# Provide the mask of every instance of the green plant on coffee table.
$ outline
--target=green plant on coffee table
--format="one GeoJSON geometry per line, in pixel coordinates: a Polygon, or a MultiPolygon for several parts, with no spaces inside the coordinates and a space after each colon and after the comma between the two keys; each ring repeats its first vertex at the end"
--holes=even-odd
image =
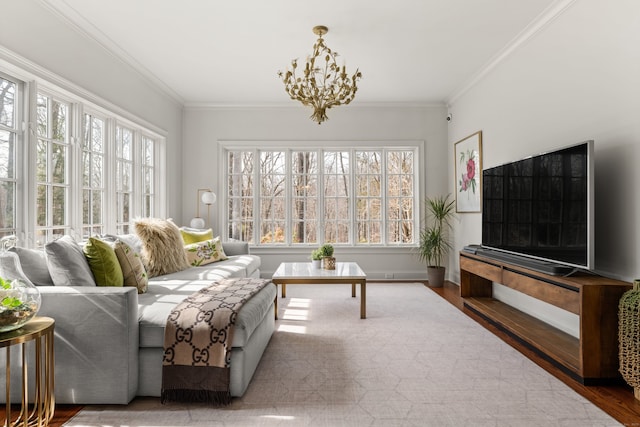
{"type": "Polygon", "coordinates": [[[321,257],[323,258],[326,257],[332,257],[334,252],[334,247],[330,244],[323,244],[319,249],[322,255],[321,257]]]}
{"type": "Polygon", "coordinates": [[[314,249],[311,253],[311,259],[314,260],[321,260],[323,256],[322,252],[320,248],[316,248],[318,249],[314,249]]]}

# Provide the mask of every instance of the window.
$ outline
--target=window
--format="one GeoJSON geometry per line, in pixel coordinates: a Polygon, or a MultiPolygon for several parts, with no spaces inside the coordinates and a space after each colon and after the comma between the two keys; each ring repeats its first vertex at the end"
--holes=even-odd
{"type": "Polygon", "coordinates": [[[0,237],[15,234],[16,206],[16,189],[17,181],[16,176],[18,133],[19,113],[20,109],[18,104],[19,94],[19,83],[0,75],[0,237]]]}
{"type": "Polygon", "coordinates": [[[130,232],[130,222],[133,217],[158,215],[163,213],[156,190],[161,180],[158,160],[162,153],[162,137],[126,117],[126,112],[117,114],[75,95],[69,91],[38,80],[28,85],[17,79],[0,73],[0,237],[13,234],[23,239],[20,245],[41,247],[50,241],[63,235],[71,235],[79,241],[98,234],[130,232]],[[116,203],[108,203],[115,198],[116,203]]]}
{"type": "Polygon", "coordinates": [[[259,245],[313,245],[324,243],[358,246],[369,245],[413,245],[415,241],[417,197],[416,178],[417,168],[415,164],[418,145],[409,148],[379,147],[372,149],[347,149],[323,148],[307,149],[293,148],[266,150],[254,147],[239,150],[234,142],[234,147],[225,148],[226,192],[227,211],[225,217],[228,231],[227,238],[242,240],[259,245]]]}
{"type": "Polygon", "coordinates": [[[70,176],[69,165],[70,137],[69,132],[69,104],[44,93],[38,93],[37,97],[36,184],[36,219],[35,238],[37,247],[59,236],[69,233],[71,227],[68,213],[69,197],[69,180],[70,176]]]}
{"type": "Polygon", "coordinates": [[[104,165],[105,149],[105,120],[85,112],[83,119],[82,162],[83,196],[83,229],[82,236],[85,240],[92,235],[105,233],[104,223],[105,179],[104,175],[105,171],[104,165]]]}
{"type": "Polygon", "coordinates": [[[152,217],[155,211],[154,204],[156,196],[155,193],[155,180],[156,172],[155,163],[156,143],[154,139],[147,136],[142,136],[142,142],[141,179],[142,184],[141,197],[141,216],[146,217],[152,217]]]}
{"type": "Polygon", "coordinates": [[[116,209],[117,215],[116,224],[118,233],[129,233],[129,223],[131,216],[131,212],[133,192],[133,168],[134,164],[133,159],[133,131],[125,127],[118,125],[116,128],[116,177],[115,181],[116,201],[116,209]]]}

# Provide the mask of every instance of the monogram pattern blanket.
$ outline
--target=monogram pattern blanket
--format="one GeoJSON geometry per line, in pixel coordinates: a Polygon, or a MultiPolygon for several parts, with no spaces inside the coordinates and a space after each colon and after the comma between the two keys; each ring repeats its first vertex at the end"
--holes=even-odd
{"type": "Polygon", "coordinates": [[[244,303],[268,284],[270,280],[250,278],[222,279],[188,297],[174,308],[168,317],[165,331],[161,399],[163,403],[171,401],[209,402],[215,404],[228,404],[231,399],[229,387],[231,350],[233,339],[235,322],[239,311],[244,303]]]}

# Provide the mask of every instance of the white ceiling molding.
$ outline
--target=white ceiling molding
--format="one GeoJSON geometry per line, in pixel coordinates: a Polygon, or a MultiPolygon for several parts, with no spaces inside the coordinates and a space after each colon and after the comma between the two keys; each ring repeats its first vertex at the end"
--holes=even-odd
{"type": "Polygon", "coordinates": [[[101,31],[87,20],[63,0],[38,0],[42,5],[65,22],[71,28],[87,39],[98,44],[101,47],[110,55],[126,65],[136,72],[158,89],[161,92],[165,94],[181,106],[184,105],[185,100],[181,96],[133,57],[120,47],[101,31]]]}
{"type": "MultiPolygon", "coordinates": [[[[196,110],[253,110],[276,109],[283,109],[287,110],[298,109],[308,109],[302,106],[289,103],[257,104],[252,105],[248,104],[229,104],[198,102],[186,102],[183,109],[196,110]]],[[[357,104],[351,104],[351,108],[440,108],[448,106],[444,102],[440,103],[396,102],[395,103],[387,102],[373,103],[362,102],[357,104]]]]}
{"type": "Polygon", "coordinates": [[[454,91],[446,101],[447,106],[450,107],[464,94],[472,88],[495,68],[518,49],[521,46],[550,24],[575,3],[576,0],[558,0],[545,9],[539,16],[526,27],[509,43],[495,55],[469,80],[458,89],[454,91]]]}
{"type": "Polygon", "coordinates": [[[56,92],[63,96],[74,98],[80,98],[93,104],[94,108],[111,112],[121,116],[121,118],[135,125],[144,127],[155,134],[154,136],[165,138],[168,136],[167,131],[102,98],[70,81],[40,66],[4,47],[0,45],[0,60],[5,62],[0,64],[0,69],[26,82],[34,81],[39,85],[56,92]]]}

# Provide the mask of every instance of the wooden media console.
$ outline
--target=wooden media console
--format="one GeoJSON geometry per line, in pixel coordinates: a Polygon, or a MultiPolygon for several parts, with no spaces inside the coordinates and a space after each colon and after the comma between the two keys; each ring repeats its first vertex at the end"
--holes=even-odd
{"type": "Polygon", "coordinates": [[[631,284],[583,272],[567,277],[550,275],[492,258],[462,251],[460,255],[460,293],[465,306],[522,341],[585,385],[617,381],[621,379],[618,369],[618,302],[623,293],[632,288],[631,284]],[[579,339],[493,298],[492,293],[493,281],[579,316],[579,339]]]}

